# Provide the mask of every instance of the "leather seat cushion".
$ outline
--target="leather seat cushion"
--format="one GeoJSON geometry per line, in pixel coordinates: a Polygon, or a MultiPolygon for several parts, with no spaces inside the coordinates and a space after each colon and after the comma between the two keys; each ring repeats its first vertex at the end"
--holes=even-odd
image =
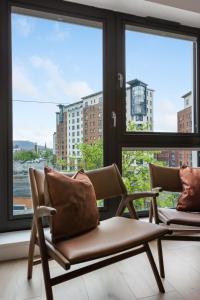
{"type": "Polygon", "coordinates": [[[142,244],[160,237],[169,232],[169,230],[157,225],[135,220],[122,217],[114,217],[103,221],[99,222],[101,223],[96,228],[80,236],[72,238],[68,240],[57,242],[54,246],[72,263],[77,263],[89,260],[94,259],[113,254],[118,252],[123,251],[142,244]]]}
{"type": "Polygon", "coordinates": [[[175,209],[163,208],[159,208],[158,211],[159,219],[163,222],[168,225],[171,224],[176,224],[194,226],[200,226],[200,213],[196,212],[186,212],[178,211],[175,209]]]}

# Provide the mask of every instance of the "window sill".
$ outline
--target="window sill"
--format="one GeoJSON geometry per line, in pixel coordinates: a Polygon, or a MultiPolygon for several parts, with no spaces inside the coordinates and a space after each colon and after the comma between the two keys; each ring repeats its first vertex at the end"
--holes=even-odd
{"type": "MultiPolygon", "coordinates": [[[[21,230],[23,231],[8,232],[4,233],[0,233],[0,261],[12,260],[15,259],[24,258],[28,257],[28,249],[31,231],[29,230],[21,230]]],[[[38,250],[36,250],[36,254],[38,254],[38,250]]]]}

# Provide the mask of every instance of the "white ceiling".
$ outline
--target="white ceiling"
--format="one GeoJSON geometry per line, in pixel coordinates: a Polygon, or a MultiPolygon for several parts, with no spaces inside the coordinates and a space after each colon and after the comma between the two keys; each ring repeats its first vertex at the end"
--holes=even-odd
{"type": "Polygon", "coordinates": [[[163,19],[179,22],[184,25],[192,26],[200,28],[200,0],[70,0],[71,2],[75,2],[96,7],[103,8],[115,11],[132,14],[139,16],[150,16],[163,19]]]}

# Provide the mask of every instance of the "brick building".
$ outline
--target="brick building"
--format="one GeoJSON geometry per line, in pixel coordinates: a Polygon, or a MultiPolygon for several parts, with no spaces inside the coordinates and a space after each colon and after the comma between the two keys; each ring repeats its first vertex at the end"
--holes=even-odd
{"type": "MultiPolygon", "coordinates": [[[[157,155],[157,159],[166,162],[168,166],[173,167],[178,167],[182,165],[195,166],[197,165],[197,156],[196,152],[189,150],[167,150],[165,151],[161,151],[161,153],[157,155]]],[[[192,92],[190,91],[182,96],[182,98],[184,102],[184,108],[181,110],[177,112],[177,132],[182,133],[189,133],[193,132],[193,101],[192,92]]]]}
{"type": "MultiPolygon", "coordinates": [[[[79,101],[66,106],[62,105],[58,105],[60,111],[56,113],[56,131],[53,136],[53,143],[54,147],[53,151],[56,155],[57,159],[61,159],[68,162],[73,160],[73,165],[77,165],[80,158],[80,152],[77,145],[81,143],[85,143],[92,144],[99,140],[103,139],[103,92],[98,92],[84,97],[79,101]]],[[[128,86],[126,89],[126,122],[133,121],[139,129],[144,124],[149,124],[149,130],[153,130],[153,96],[154,90],[147,88],[147,84],[137,79],[127,82],[128,86]]]]}
{"type": "Polygon", "coordinates": [[[103,136],[103,101],[102,92],[100,92],[88,96],[83,98],[83,142],[86,143],[91,144],[97,141],[98,140],[102,140],[103,136]]]}

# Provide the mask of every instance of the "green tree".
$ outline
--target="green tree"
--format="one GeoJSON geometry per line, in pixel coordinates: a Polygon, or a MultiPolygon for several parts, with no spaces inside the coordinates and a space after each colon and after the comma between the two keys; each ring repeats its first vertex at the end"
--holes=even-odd
{"type": "Polygon", "coordinates": [[[23,161],[23,162],[36,159],[39,158],[39,154],[37,152],[29,150],[28,151],[24,150],[20,151],[18,151],[14,152],[13,159],[16,161],[23,161]]]}
{"type": "MultiPolygon", "coordinates": [[[[131,150],[123,150],[122,153],[122,169],[123,167],[122,173],[123,179],[127,188],[129,192],[146,191],[150,191],[150,178],[148,166],[149,163],[153,163],[161,166],[165,166],[167,164],[163,161],[159,161],[157,158],[160,151],[131,150]]],[[[177,194],[167,193],[161,193],[159,197],[159,205],[163,207],[168,206],[173,206],[176,198],[177,198],[177,194]]],[[[140,199],[135,202],[135,205],[138,210],[142,210],[147,208],[148,204],[148,200],[144,199],[140,199]]],[[[138,130],[137,126],[134,122],[130,121],[128,124],[128,130],[133,132],[138,130]]],[[[145,124],[140,126],[140,131],[149,131],[149,124],[145,124]]]]}
{"type": "Polygon", "coordinates": [[[77,148],[80,150],[81,154],[81,158],[79,162],[79,166],[87,170],[89,170],[99,168],[103,166],[103,144],[101,140],[100,140],[92,144],[93,145],[84,143],[77,145],[77,148]]]}

